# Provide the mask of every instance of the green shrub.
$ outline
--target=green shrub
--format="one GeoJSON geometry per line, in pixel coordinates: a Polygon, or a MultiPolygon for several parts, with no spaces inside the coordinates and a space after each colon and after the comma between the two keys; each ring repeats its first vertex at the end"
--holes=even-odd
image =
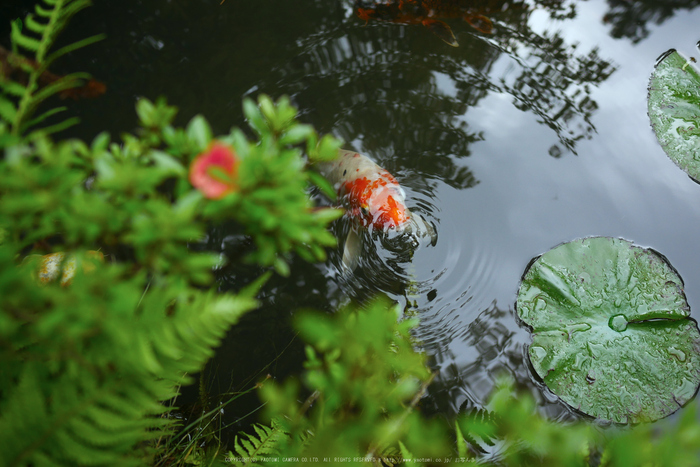
{"type": "MultiPolygon", "coordinates": [[[[13,26],[13,60],[21,64],[20,48],[31,52],[38,67],[27,67],[28,82],[15,82],[4,76],[0,83],[0,148],[4,154],[0,166],[0,362],[0,465],[141,465],[149,455],[145,442],[173,429],[162,401],[174,398],[180,385],[190,382],[186,374],[200,370],[231,325],[244,313],[257,307],[254,297],[265,275],[237,294],[212,291],[212,268],[223,261],[217,254],[191,251],[187,244],[205,236],[207,227],[223,219],[236,219],[257,244],[246,260],[287,274],[287,256],[295,252],[310,260],[324,260],[324,247],[336,245],[326,226],[340,211],[313,209],[307,194],[310,178],[300,145],[315,158],[332,158],[340,143],[327,137],[320,140],[312,128],[295,122],[296,111],[285,98],[275,104],[263,95],[258,106],[246,100],[245,111],[259,138],[250,142],[238,128],[215,140],[205,118],[196,115],[184,129],[171,126],[176,109],[143,99],[136,103],[140,126],[135,135],[124,135],[120,144],[100,133],[89,145],[77,140],[54,142],[47,135],[66,126],[66,122],[46,128],[36,126],[57,109],[33,116],[44,100],[62,89],[80,85],[76,75],[50,87],[41,88],[37,77],[59,55],[95,40],[86,40],[50,54],[52,42],[70,17],[89,3],[80,0],[48,2],[37,7],[36,14],[13,26]],[[220,199],[208,199],[204,190],[192,188],[188,167],[195,156],[209,152],[215,143],[228,148],[238,167],[235,190],[220,199]],[[36,275],[52,252],[65,252],[57,267],[70,272],[71,284],[41,283],[36,275]]],[[[207,167],[216,178],[217,167],[207,167]]]]}

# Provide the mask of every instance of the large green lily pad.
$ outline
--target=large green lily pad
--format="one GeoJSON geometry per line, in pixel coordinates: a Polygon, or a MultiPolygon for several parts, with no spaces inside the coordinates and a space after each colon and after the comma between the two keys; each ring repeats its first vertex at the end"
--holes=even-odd
{"type": "Polygon", "coordinates": [[[658,139],[667,155],[696,181],[700,182],[700,73],[694,64],[676,51],[672,50],[662,56],[650,78],[648,101],[648,111],[652,126],[658,139]]]}
{"type": "Polygon", "coordinates": [[[560,245],[533,261],[523,276],[516,303],[518,315],[532,330],[532,343],[528,350],[532,367],[550,390],[575,409],[604,421],[623,423],[656,420],[672,413],[693,397],[700,382],[700,335],[696,322],[689,318],[689,308],[683,290],[683,282],[664,257],[654,251],[636,246],[626,240],[603,237],[591,237],[560,245]]]}

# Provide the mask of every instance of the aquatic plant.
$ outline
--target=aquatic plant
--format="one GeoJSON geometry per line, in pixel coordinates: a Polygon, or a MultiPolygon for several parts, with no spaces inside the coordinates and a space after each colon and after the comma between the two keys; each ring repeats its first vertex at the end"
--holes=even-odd
{"type": "Polygon", "coordinates": [[[537,258],[525,273],[518,293],[517,310],[519,318],[531,328],[532,340],[528,353],[535,372],[554,393],[572,407],[603,421],[620,423],[652,421],[668,415],[687,403],[695,394],[700,383],[700,333],[694,320],[689,319],[690,310],[683,290],[683,282],[667,260],[654,251],[636,246],[626,240],[603,237],[592,237],[566,243],[556,247],[537,258]]]}
{"type": "Polygon", "coordinates": [[[700,72],[694,64],[695,59],[689,60],[678,52],[672,49],[661,56],[650,78],[648,101],[648,111],[653,129],[662,147],[669,157],[695,181],[700,182],[700,72]]]}

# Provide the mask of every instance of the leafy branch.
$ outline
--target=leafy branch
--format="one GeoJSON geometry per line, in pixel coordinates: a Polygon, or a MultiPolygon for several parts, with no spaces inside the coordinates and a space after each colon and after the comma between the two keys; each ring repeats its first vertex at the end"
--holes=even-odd
{"type": "MultiPolygon", "coordinates": [[[[0,83],[3,93],[0,97],[0,118],[6,122],[13,136],[18,137],[33,127],[65,109],[64,107],[52,108],[34,118],[38,106],[47,99],[59,93],[81,86],[83,81],[89,79],[89,75],[82,73],[74,73],[64,76],[51,75],[53,78],[42,86],[42,77],[46,77],[50,66],[55,60],[68,53],[103,39],[104,34],[94,35],[62,47],[56,51],[50,52],[59,34],[75,14],[92,4],[90,0],[44,0],[44,4],[36,4],[34,14],[28,14],[24,21],[11,22],[11,33],[12,51],[6,58],[9,67],[0,67],[0,83]],[[25,82],[14,80],[2,72],[2,68],[14,68],[22,70],[26,76],[25,82]],[[32,61],[23,57],[20,48],[34,55],[32,61]]],[[[77,118],[70,118],[42,129],[43,133],[48,134],[60,131],[76,123],[77,118]]]]}

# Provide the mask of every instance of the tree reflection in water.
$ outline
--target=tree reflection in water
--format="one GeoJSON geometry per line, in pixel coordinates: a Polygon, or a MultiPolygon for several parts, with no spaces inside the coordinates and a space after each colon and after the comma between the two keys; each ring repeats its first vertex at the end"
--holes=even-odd
{"type": "Polygon", "coordinates": [[[301,108],[310,109],[308,116],[322,131],[333,131],[358,149],[368,151],[391,171],[404,170],[443,180],[455,188],[469,188],[477,179],[457,159],[469,156],[471,143],[484,139],[483,134],[469,127],[468,112],[490,93],[508,93],[517,108],[534,114],[556,134],[560,143],[549,152],[557,157],[567,150],[574,152],[577,140],[591,137],[595,130],[591,118],[598,105],[590,96],[591,88],[608,78],[615,67],[593,50],[585,54],[578,51],[575,44],[566,44],[557,32],[535,33],[527,23],[535,8],[545,9],[556,18],[575,16],[575,3],[553,0],[537,2],[533,7],[524,6],[522,2],[501,2],[487,1],[495,32],[487,35],[476,32],[465,23],[455,20],[450,22],[460,42],[460,48],[451,48],[423,28],[372,21],[366,25],[350,11],[342,28],[324,30],[298,41],[300,53],[289,65],[278,70],[280,78],[301,108]],[[288,81],[291,76],[305,77],[294,82],[288,81]]]}
{"type": "MultiPolygon", "coordinates": [[[[452,329],[447,331],[449,339],[460,339],[460,355],[455,355],[449,348],[436,342],[430,343],[433,337],[429,331],[419,329],[418,339],[428,339],[425,349],[431,357],[431,364],[438,372],[428,395],[422,402],[423,409],[429,413],[433,413],[450,418],[460,413],[465,413],[473,409],[484,409],[489,396],[493,392],[497,378],[506,375],[511,377],[519,390],[530,392],[539,402],[541,412],[552,419],[570,420],[578,417],[544,387],[533,389],[532,376],[525,346],[529,343],[529,336],[519,330],[513,310],[500,308],[494,302],[483,311],[463,330],[452,329]]],[[[450,322],[454,321],[446,316],[443,321],[450,322]]]]}
{"type": "Polygon", "coordinates": [[[677,10],[690,10],[700,5],[700,0],[639,0],[635,1],[623,0],[607,0],[609,10],[603,17],[603,21],[612,26],[610,35],[615,38],[628,38],[635,44],[647,37],[649,33],[648,23],[652,22],[658,26],[676,14],[677,10]]]}

